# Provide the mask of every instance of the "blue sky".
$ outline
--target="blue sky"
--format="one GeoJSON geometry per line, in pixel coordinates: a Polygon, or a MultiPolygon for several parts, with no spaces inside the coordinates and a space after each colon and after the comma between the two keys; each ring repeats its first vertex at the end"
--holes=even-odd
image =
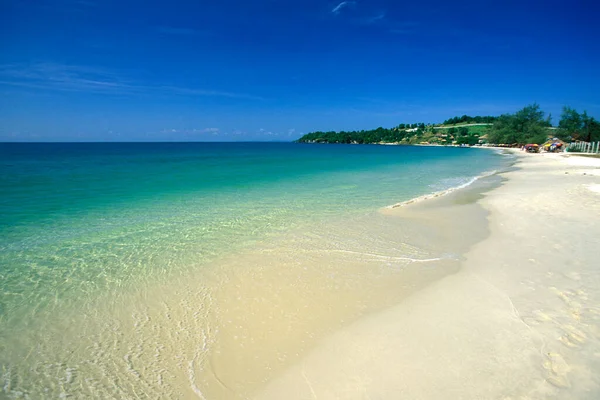
{"type": "Polygon", "coordinates": [[[212,141],[249,140],[292,140],[312,130],[347,130],[394,126],[400,123],[439,122],[456,115],[500,115],[536,101],[557,123],[562,105],[569,105],[600,119],[600,24],[600,6],[593,0],[547,1],[375,1],[282,0],[156,1],[119,0],[0,0],[0,141],[63,141],[189,140],[212,141]]]}

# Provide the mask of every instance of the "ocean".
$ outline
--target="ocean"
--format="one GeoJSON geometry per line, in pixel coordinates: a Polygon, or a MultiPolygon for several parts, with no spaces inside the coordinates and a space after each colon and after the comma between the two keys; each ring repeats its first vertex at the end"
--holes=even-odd
{"type": "Polygon", "coordinates": [[[504,167],[506,160],[495,152],[466,148],[360,145],[316,145],[285,143],[1,143],[0,156],[0,393],[7,398],[247,398],[277,371],[295,361],[321,336],[376,307],[384,307],[397,298],[385,294],[402,292],[403,282],[415,282],[419,275],[439,273],[426,262],[457,258],[450,241],[429,240],[417,224],[398,223],[380,210],[397,203],[468,184],[481,175],[504,167]]]}

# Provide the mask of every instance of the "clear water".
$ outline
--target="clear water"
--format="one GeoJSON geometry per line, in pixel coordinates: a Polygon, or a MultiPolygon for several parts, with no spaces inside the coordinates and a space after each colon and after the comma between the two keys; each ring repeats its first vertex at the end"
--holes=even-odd
{"type": "MultiPolygon", "coordinates": [[[[223,259],[262,247],[288,231],[309,232],[316,226],[370,214],[382,207],[462,184],[485,172],[499,168],[503,160],[494,152],[460,148],[242,143],[96,143],[88,144],[0,144],[0,363],[3,375],[3,393],[11,397],[104,396],[164,395],[179,396],[177,392],[160,390],[165,380],[157,357],[151,361],[159,383],[133,386],[131,391],[115,381],[139,374],[131,360],[131,348],[116,357],[124,366],[111,371],[107,360],[125,344],[115,339],[136,333],[110,325],[107,316],[121,312],[119,299],[153,285],[171,283],[202,270],[209,270],[223,259]],[[76,356],[65,357],[65,347],[73,346],[74,337],[82,343],[76,356]],[[75,326],[68,324],[80,310],[87,310],[75,326]],[[70,332],[69,343],[61,343],[59,338],[65,330],[70,332]],[[89,369],[93,363],[104,366],[96,373],[89,369]],[[66,360],[78,358],[76,367],[66,360]],[[100,351],[107,342],[116,344],[100,351]]],[[[194,311],[184,327],[188,335],[205,335],[208,315],[194,311]]],[[[189,339],[195,357],[208,349],[189,339]]],[[[123,317],[135,320],[135,330],[144,325],[134,314],[123,317]]],[[[142,334],[151,343],[156,327],[142,334]]],[[[197,373],[190,360],[186,379],[197,373]]],[[[144,307],[145,295],[141,293],[136,306],[144,307]]],[[[198,293],[211,289],[209,281],[205,288],[196,286],[198,293]]],[[[192,383],[192,390],[197,396],[201,389],[192,383]]],[[[211,299],[200,296],[198,301],[209,303],[211,299]]],[[[185,351],[173,348],[172,354],[185,351]]]]}

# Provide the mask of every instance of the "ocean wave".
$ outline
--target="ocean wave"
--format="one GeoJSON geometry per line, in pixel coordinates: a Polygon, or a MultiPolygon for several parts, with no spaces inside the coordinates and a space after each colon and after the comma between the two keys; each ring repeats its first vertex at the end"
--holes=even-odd
{"type": "Polygon", "coordinates": [[[499,171],[493,170],[485,172],[480,175],[470,178],[465,182],[459,185],[451,187],[447,189],[437,191],[413,198],[406,201],[401,202],[385,207],[391,209],[401,207],[431,199],[441,197],[447,195],[456,191],[467,187],[473,184],[479,179],[494,175],[499,171]]]}

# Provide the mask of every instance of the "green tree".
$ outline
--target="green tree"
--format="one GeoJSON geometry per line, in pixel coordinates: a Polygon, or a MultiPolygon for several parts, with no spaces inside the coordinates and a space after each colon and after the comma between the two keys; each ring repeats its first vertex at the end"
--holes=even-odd
{"type": "Polygon", "coordinates": [[[581,136],[585,141],[591,142],[600,140],[600,124],[592,117],[588,116],[585,110],[581,116],[582,123],[581,136]]]}
{"type": "Polygon", "coordinates": [[[525,107],[514,114],[505,114],[500,116],[493,125],[488,134],[488,139],[489,143],[506,144],[544,143],[548,135],[549,121],[544,119],[544,113],[537,103],[525,107]]]}
{"type": "Polygon", "coordinates": [[[600,123],[594,118],[589,116],[585,110],[581,114],[571,107],[565,106],[561,115],[561,119],[559,123],[559,129],[557,133],[557,136],[565,140],[581,140],[591,142],[600,140],[600,123]]]}
{"type": "Polygon", "coordinates": [[[568,106],[564,106],[562,111],[561,118],[559,122],[559,130],[558,134],[564,139],[578,139],[582,130],[583,126],[582,116],[574,109],[568,106]]]}
{"type": "Polygon", "coordinates": [[[589,141],[600,141],[600,123],[592,117],[589,123],[589,130],[588,135],[589,141]]]}

